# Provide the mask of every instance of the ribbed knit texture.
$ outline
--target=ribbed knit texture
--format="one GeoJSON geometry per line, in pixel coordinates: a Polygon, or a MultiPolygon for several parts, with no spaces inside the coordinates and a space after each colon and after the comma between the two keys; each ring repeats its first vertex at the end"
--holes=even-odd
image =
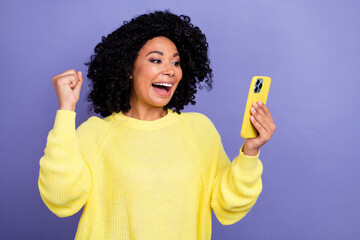
{"type": "Polygon", "coordinates": [[[211,239],[211,208],[222,225],[228,225],[237,222],[247,214],[255,203],[262,189],[261,175],[263,166],[257,156],[251,157],[244,155],[240,148],[240,154],[231,163],[224,151],[219,134],[209,119],[204,115],[197,113],[175,113],[169,110],[167,115],[155,121],[144,121],[128,117],[121,113],[116,113],[103,119],[92,116],[75,130],[75,112],[62,110],[57,110],[54,127],[49,133],[44,155],[40,160],[40,167],[38,185],[41,196],[47,207],[59,217],[66,217],[75,214],[84,206],[75,239],[174,240],[200,239],[205,240],[211,239]]]}

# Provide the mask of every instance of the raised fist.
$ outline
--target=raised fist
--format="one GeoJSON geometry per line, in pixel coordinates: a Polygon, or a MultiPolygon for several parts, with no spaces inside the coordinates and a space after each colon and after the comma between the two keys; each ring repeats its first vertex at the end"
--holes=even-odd
{"type": "Polygon", "coordinates": [[[55,89],[59,104],[59,110],[66,110],[75,111],[75,106],[79,99],[80,92],[83,81],[82,73],[80,71],[76,72],[74,69],[70,69],[52,78],[52,82],[55,89]]]}

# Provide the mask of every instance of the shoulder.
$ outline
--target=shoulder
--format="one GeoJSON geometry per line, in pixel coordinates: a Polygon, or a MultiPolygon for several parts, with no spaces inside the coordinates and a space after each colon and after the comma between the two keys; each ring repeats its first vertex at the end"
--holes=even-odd
{"type": "Polygon", "coordinates": [[[195,112],[184,112],[179,115],[182,120],[188,122],[188,123],[197,124],[204,124],[208,126],[213,126],[213,124],[209,118],[205,115],[201,113],[195,112]]]}
{"type": "Polygon", "coordinates": [[[195,112],[182,112],[179,117],[181,120],[187,127],[195,136],[214,137],[218,137],[218,132],[216,128],[210,119],[210,118],[205,115],[201,113],[195,112]]]}
{"type": "Polygon", "coordinates": [[[96,126],[100,126],[102,123],[103,121],[104,120],[96,116],[92,116],[90,117],[79,126],[77,130],[84,128],[92,127],[96,126]]]}
{"type": "Polygon", "coordinates": [[[101,134],[101,132],[103,132],[108,128],[109,124],[103,119],[99,117],[95,116],[91,116],[79,126],[76,130],[77,134],[87,136],[92,135],[92,136],[101,134]]]}

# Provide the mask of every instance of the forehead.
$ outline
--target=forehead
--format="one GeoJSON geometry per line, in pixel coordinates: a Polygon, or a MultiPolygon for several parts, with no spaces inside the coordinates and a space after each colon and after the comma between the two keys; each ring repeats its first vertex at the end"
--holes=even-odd
{"type": "Polygon", "coordinates": [[[139,55],[143,54],[147,54],[148,52],[155,51],[160,51],[164,53],[164,54],[168,54],[173,55],[173,54],[178,52],[175,44],[169,39],[165,37],[161,36],[150,39],[146,42],[140,50],[139,53],[139,55]]]}

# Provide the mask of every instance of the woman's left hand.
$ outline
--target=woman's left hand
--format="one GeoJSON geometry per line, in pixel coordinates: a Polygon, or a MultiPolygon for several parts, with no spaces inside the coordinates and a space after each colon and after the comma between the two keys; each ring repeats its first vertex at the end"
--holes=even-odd
{"type": "Polygon", "coordinates": [[[252,123],[257,130],[259,134],[256,138],[249,138],[245,139],[243,150],[244,154],[250,156],[254,156],[258,154],[260,147],[264,145],[268,141],[269,141],[273,134],[276,129],[273,119],[269,110],[262,102],[258,101],[253,104],[253,108],[251,110],[251,115],[250,119],[252,123]]]}

